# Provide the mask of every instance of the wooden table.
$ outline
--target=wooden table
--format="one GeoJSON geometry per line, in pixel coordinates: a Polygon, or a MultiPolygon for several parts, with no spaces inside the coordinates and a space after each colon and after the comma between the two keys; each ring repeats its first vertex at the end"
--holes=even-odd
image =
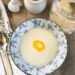
{"type": "MultiPolygon", "coordinates": [[[[75,33],[74,33],[70,35],[67,34],[66,36],[68,41],[68,54],[66,59],[62,66],[57,70],[54,72],[48,75],[75,75],[75,45],[74,47],[75,43],[75,33]]],[[[33,15],[27,11],[25,7],[24,6],[22,7],[20,12],[18,13],[11,13],[9,14],[10,18],[9,16],[10,20],[13,30],[15,30],[15,29],[22,21],[33,18],[38,17],[49,19],[50,5],[51,7],[52,1],[53,0],[48,0],[48,4],[46,10],[42,13],[38,15],[33,15]]],[[[3,0],[6,5],[8,4],[9,0],[3,0]]]]}

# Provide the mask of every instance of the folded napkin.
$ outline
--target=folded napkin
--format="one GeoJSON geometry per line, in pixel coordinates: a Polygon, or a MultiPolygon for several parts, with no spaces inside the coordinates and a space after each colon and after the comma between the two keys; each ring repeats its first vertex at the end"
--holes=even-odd
{"type": "MultiPolygon", "coordinates": [[[[6,12],[4,5],[2,1],[3,0],[0,0],[0,6],[2,14],[2,18],[4,19],[5,27],[6,30],[8,30],[8,33],[12,32],[12,29],[10,25],[9,19],[6,12]]],[[[13,71],[13,75],[27,75],[25,74],[19,69],[18,69],[14,63],[11,58],[10,54],[9,52],[9,56],[8,54],[12,67],[13,71]]],[[[3,65],[1,58],[0,56],[0,75],[5,75],[5,73],[3,65]]],[[[0,26],[1,26],[1,25],[0,24],[0,26]]],[[[9,50],[10,50],[10,49],[9,48],[9,50]]]]}

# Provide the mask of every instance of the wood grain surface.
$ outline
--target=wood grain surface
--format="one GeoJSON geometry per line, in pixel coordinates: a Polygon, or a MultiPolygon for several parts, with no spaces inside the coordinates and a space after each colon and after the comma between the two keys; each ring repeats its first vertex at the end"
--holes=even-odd
{"type": "MultiPolygon", "coordinates": [[[[75,33],[74,33],[70,35],[66,34],[67,39],[68,43],[68,52],[67,57],[65,61],[61,67],[54,72],[48,75],[75,75],[75,33]]],[[[25,20],[31,19],[32,18],[39,17],[47,19],[49,19],[49,14],[52,3],[52,0],[48,0],[48,4],[45,10],[45,11],[38,15],[33,15],[27,11],[25,7],[24,8],[24,4],[21,8],[21,11],[18,13],[14,13],[8,12],[10,20],[13,30],[15,30],[18,25],[25,20]]],[[[9,0],[3,0],[6,5],[8,4],[9,0]]],[[[24,1],[22,0],[21,0],[22,2],[24,1]]]]}

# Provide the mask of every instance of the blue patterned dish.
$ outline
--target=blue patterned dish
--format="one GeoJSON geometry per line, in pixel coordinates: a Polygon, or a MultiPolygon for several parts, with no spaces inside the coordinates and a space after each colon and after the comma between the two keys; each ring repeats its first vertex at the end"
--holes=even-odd
{"type": "Polygon", "coordinates": [[[64,61],[66,57],[67,53],[67,41],[65,36],[62,30],[58,25],[51,21],[44,19],[38,18],[34,18],[36,19],[31,19],[20,24],[20,25],[15,31],[13,34],[12,38],[11,39],[11,46],[10,44],[11,51],[11,55],[14,62],[17,67],[26,74],[29,75],[45,75],[50,73],[54,71],[60,67],[64,61]],[[40,68],[35,67],[27,63],[23,60],[22,59],[19,48],[20,41],[24,34],[25,34],[29,31],[34,28],[35,28],[38,27],[44,28],[48,30],[52,30],[54,32],[56,39],[57,37],[58,46],[58,50],[56,58],[51,62],[47,65],[40,68]]]}

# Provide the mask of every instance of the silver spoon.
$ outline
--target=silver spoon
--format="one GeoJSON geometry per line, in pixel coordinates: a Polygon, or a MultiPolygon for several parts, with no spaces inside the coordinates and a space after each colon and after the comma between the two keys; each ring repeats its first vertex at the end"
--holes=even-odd
{"type": "Polygon", "coordinates": [[[6,75],[12,75],[12,69],[9,59],[7,52],[7,50],[8,38],[6,34],[7,33],[0,32],[0,53],[3,64],[5,72],[6,75]]]}

